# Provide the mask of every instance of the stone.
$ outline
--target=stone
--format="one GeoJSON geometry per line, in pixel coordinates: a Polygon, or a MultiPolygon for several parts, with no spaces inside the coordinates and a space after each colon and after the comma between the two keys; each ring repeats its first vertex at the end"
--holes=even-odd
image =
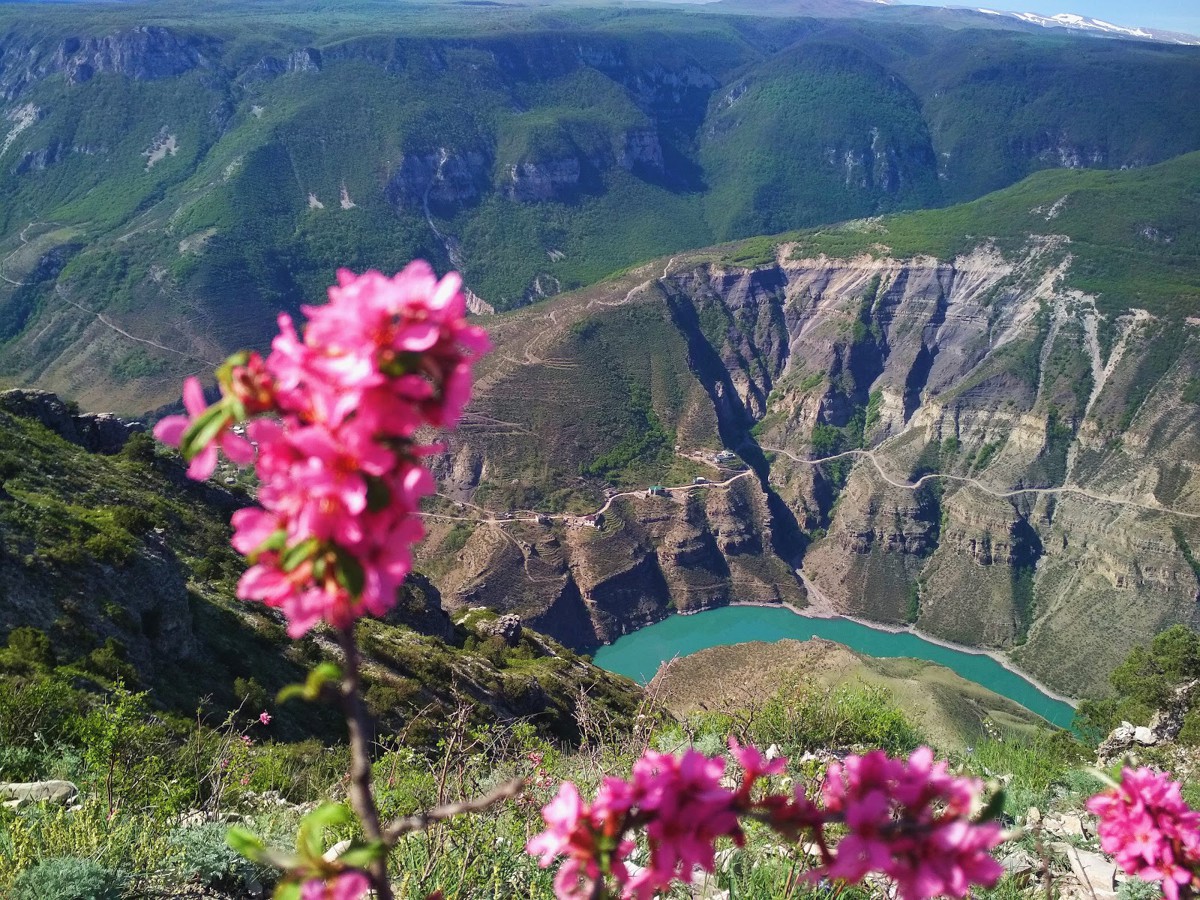
{"type": "Polygon", "coordinates": [[[1136,728],[1128,722],[1123,722],[1113,730],[1097,749],[1097,758],[1100,765],[1105,765],[1124,756],[1129,749],[1133,746],[1136,728]]]}
{"type": "Polygon", "coordinates": [[[12,389],[0,392],[0,408],[15,415],[36,420],[66,440],[90,452],[108,455],[116,454],[125,446],[132,434],[146,431],[144,424],[137,422],[127,422],[109,414],[76,413],[69,405],[56,395],[45,391],[28,389],[12,389]]]}
{"type": "Polygon", "coordinates": [[[69,781],[51,780],[49,781],[22,783],[0,783],[0,797],[7,801],[15,801],[19,803],[48,801],[67,805],[79,795],[79,788],[69,781]]]}
{"type": "Polygon", "coordinates": [[[1140,726],[1134,729],[1134,741],[1145,746],[1151,746],[1157,743],[1158,739],[1154,732],[1148,727],[1140,726]]]}
{"type": "Polygon", "coordinates": [[[1086,835],[1082,818],[1078,815],[1072,814],[1065,814],[1060,817],[1060,829],[1058,833],[1068,837],[1084,838],[1086,835]]]}
{"type": "Polygon", "coordinates": [[[492,635],[500,637],[509,647],[516,646],[521,636],[523,629],[521,618],[514,614],[504,614],[493,620],[481,622],[477,628],[482,635],[492,635]]]}
{"type": "Polygon", "coordinates": [[[1033,854],[1021,847],[1017,847],[998,859],[1005,873],[1025,882],[1039,870],[1039,862],[1033,854]]]}
{"type": "Polygon", "coordinates": [[[1040,810],[1036,807],[1031,806],[1028,810],[1025,817],[1025,822],[1026,826],[1031,828],[1039,825],[1042,821],[1042,816],[1040,810]]]}
{"type": "Polygon", "coordinates": [[[1182,728],[1186,714],[1191,706],[1192,695],[1200,685],[1200,680],[1193,680],[1175,687],[1171,696],[1164,707],[1154,714],[1150,722],[1149,728],[1160,740],[1167,741],[1175,740],[1182,728]]]}
{"type": "Polygon", "coordinates": [[[1090,896],[1098,900],[1113,900],[1117,897],[1116,882],[1117,869],[1115,863],[1098,853],[1072,847],[1066,854],[1071,866],[1072,872],[1083,887],[1085,896],[1090,896]]]}

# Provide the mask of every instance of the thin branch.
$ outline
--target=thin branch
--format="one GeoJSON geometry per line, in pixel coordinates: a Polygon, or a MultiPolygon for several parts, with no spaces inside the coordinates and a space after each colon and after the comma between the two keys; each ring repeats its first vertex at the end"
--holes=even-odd
{"type": "Polygon", "coordinates": [[[399,838],[409,833],[426,829],[431,825],[462,814],[480,812],[517,795],[525,785],[525,779],[517,779],[501,785],[482,797],[443,805],[409,816],[396,819],[383,828],[383,842],[389,847],[395,844],[399,838]]]}
{"type": "MultiPolygon", "coordinates": [[[[351,627],[338,632],[339,641],[344,657],[344,670],[341,688],[341,700],[347,723],[351,755],[349,797],[352,806],[362,823],[365,837],[370,841],[379,841],[382,836],[380,819],[372,787],[372,769],[368,736],[369,724],[360,691],[360,655],[351,627]]],[[[387,859],[382,858],[372,863],[369,871],[378,900],[392,900],[393,896],[387,874],[387,859]]]]}

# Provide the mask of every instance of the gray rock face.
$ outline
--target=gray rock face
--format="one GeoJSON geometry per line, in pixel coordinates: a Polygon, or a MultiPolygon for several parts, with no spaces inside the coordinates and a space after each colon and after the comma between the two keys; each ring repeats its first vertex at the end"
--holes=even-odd
{"type": "Polygon", "coordinates": [[[287,72],[292,73],[304,72],[308,73],[321,71],[322,65],[321,52],[313,48],[302,48],[291,53],[288,58],[286,66],[287,72]]]}
{"type": "Polygon", "coordinates": [[[73,413],[66,403],[53,393],[38,390],[12,389],[0,393],[0,408],[15,415],[35,419],[64,439],[91,452],[109,455],[117,453],[125,446],[132,434],[146,431],[145,425],[138,422],[128,422],[110,414],[73,413]]]}
{"type": "Polygon", "coordinates": [[[509,182],[504,192],[512,199],[524,202],[543,201],[562,197],[579,185],[581,170],[579,158],[569,157],[564,159],[541,162],[525,162],[509,166],[509,182]]]}
{"type": "Polygon", "coordinates": [[[627,130],[623,137],[624,145],[617,159],[617,163],[622,169],[631,170],[638,166],[660,172],[664,169],[663,151],[657,131],[653,128],[640,128],[627,130]]]}
{"type": "Polygon", "coordinates": [[[449,204],[472,201],[479,197],[489,182],[489,165],[486,155],[478,150],[454,151],[442,147],[437,153],[405,154],[389,179],[386,191],[387,200],[397,207],[414,206],[419,210],[427,197],[431,203],[449,204]]]}
{"type": "Polygon", "coordinates": [[[493,620],[479,624],[479,631],[483,634],[493,635],[502,638],[508,646],[515,646],[521,637],[523,628],[521,618],[514,614],[505,614],[493,620]]]}
{"type": "Polygon", "coordinates": [[[197,35],[181,35],[170,29],[157,26],[139,26],[101,35],[72,35],[55,43],[12,35],[0,40],[0,95],[9,101],[18,97],[34,84],[47,77],[63,75],[71,85],[86,82],[98,74],[115,74],[138,80],[156,80],[180,75],[197,68],[208,68],[220,49],[214,39],[197,35]]]}
{"type": "Polygon", "coordinates": [[[1183,726],[1185,717],[1190,707],[1194,694],[1200,687],[1199,679],[1175,687],[1172,697],[1164,708],[1158,711],[1151,719],[1149,729],[1159,740],[1172,741],[1177,737],[1183,726]]]}
{"type": "Polygon", "coordinates": [[[0,799],[9,802],[14,801],[19,804],[38,802],[52,802],[65,805],[73,801],[79,794],[78,786],[68,781],[53,780],[49,781],[22,783],[0,783],[0,799]]]}

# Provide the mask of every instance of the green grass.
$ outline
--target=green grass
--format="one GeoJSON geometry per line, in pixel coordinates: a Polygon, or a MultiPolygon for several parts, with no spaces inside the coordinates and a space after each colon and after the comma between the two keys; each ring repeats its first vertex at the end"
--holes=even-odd
{"type": "Polygon", "coordinates": [[[797,241],[796,256],[824,253],[840,258],[865,253],[903,258],[924,254],[947,260],[992,241],[1006,254],[1018,254],[1032,235],[1068,235],[1074,261],[1066,276],[1067,286],[1098,295],[1102,311],[1115,315],[1136,306],[1173,319],[1193,314],[1200,305],[1200,272],[1195,265],[1200,239],[1200,154],[1189,154],[1154,167],[1126,172],[1060,171],[1038,173],[1018,185],[970,203],[941,210],[916,212],[888,218],[869,226],[858,223],[791,236],[797,241]],[[1044,212],[1066,197],[1058,215],[1048,222],[1044,212]],[[1145,237],[1144,228],[1158,229],[1159,239],[1145,237]]]}

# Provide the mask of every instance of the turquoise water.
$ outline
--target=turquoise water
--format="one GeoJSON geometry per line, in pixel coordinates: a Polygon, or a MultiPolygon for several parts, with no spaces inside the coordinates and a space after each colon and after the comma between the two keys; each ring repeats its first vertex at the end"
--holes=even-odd
{"type": "Polygon", "coordinates": [[[1005,668],[990,657],[944,647],[909,633],[892,633],[842,618],[822,619],[801,616],[782,608],[731,606],[689,615],[676,615],[622,637],[613,644],[599,648],[594,657],[595,665],[645,684],[650,680],[664,661],[711,647],[752,641],[803,640],[818,637],[841,643],[859,652],[876,657],[912,657],[944,665],[964,677],[1010,699],[1060,727],[1069,727],[1075,713],[1071,706],[1044,693],[1027,680],[1005,668]]]}

